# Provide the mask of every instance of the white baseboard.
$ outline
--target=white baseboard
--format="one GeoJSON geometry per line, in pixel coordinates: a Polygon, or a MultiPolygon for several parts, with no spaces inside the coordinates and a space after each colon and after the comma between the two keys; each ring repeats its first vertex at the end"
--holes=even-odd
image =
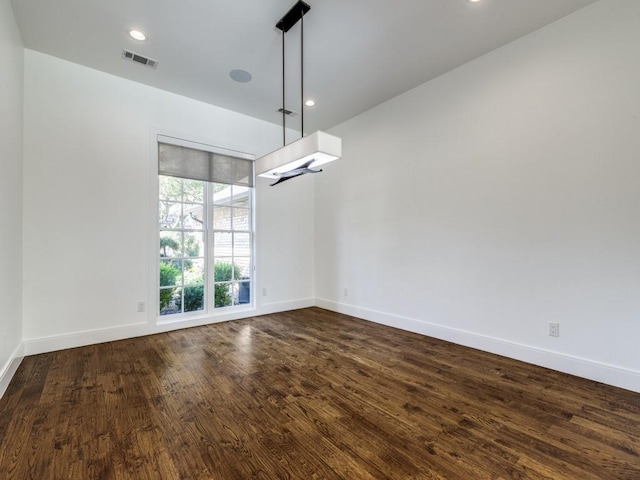
{"type": "Polygon", "coordinates": [[[266,304],[261,304],[258,309],[258,313],[255,315],[264,315],[311,307],[315,306],[315,298],[308,298],[306,299],[302,299],[290,301],[270,303],[266,304]]]}
{"type": "Polygon", "coordinates": [[[23,358],[23,345],[19,344],[9,358],[9,359],[0,371],[0,399],[3,396],[10,382],[18,368],[23,358]]]}
{"type": "Polygon", "coordinates": [[[142,323],[99,329],[81,331],[65,334],[34,338],[23,340],[25,356],[45,353],[49,352],[118,340],[151,334],[150,326],[147,322],[142,323]]]}
{"type": "Polygon", "coordinates": [[[596,362],[586,359],[477,334],[470,332],[442,326],[422,321],[324,299],[316,299],[315,306],[336,312],[345,314],[381,324],[444,340],[450,342],[522,361],[547,368],[640,393],[640,372],[596,362]]]}
{"type": "Polygon", "coordinates": [[[260,305],[256,308],[249,308],[241,310],[236,310],[226,314],[210,315],[195,315],[187,319],[175,320],[170,317],[161,319],[158,323],[144,322],[114,327],[81,331],[58,335],[27,339],[23,340],[24,350],[24,355],[34,355],[63,349],[80,347],[89,345],[166,332],[181,329],[274,313],[314,306],[315,302],[314,298],[308,298],[260,305]]]}

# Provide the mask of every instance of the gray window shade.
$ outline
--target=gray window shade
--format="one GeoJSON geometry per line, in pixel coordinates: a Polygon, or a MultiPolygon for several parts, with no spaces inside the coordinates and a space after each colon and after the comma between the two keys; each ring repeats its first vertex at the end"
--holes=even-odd
{"type": "Polygon", "coordinates": [[[159,143],[159,174],[164,175],[210,182],[253,187],[253,161],[241,158],[218,154],[171,144],[159,143]]]}

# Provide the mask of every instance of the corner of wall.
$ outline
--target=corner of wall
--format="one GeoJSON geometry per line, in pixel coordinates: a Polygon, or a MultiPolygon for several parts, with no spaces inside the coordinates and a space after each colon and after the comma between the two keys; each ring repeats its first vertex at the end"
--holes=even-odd
{"type": "Polygon", "coordinates": [[[9,359],[0,371],[0,398],[2,398],[19,366],[21,363],[24,356],[24,350],[22,342],[21,342],[11,355],[9,359]]]}
{"type": "Polygon", "coordinates": [[[0,397],[7,388],[22,359],[22,335],[23,321],[22,296],[23,182],[24,147],[24,47],[11,2],[0,2],[0,66],[3,78],[2,87],[0,91],[0,142],[3,152],[2,167],[3,173],[0,179],[0,202],[3,206],[0,212],[0,222],[3,226],[0,232],[0,263],[4,266],[0,275],[0,289],[10,301],[6,303],[0,316],[0,397]]]}

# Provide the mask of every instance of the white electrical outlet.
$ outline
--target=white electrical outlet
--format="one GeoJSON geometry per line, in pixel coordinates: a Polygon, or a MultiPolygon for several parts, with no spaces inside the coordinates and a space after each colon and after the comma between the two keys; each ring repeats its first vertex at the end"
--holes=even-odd
{"type": "Polygon", "coordinates": [[[267,290],[268,289],[264,288],[262,290],[262,296],[265,297],[267,296],[267,290]]]}
{"type": "Polygon", "coordinates": [[[555,322],[549,322],[548,325],[548,335],[554,337],[559,337],[559,323],[555,322]]]}
{"type": "Polygon", "coordinates": [[[348,296],[348,288],[346,287],[345,286],[344,291],[343,293],[345,297],[348,296]]]}
{"type": "Polygon", "coordinates": [[[138,302],[137,307],[137,311],[140,312],[144,312],[145,310],[145,302],[138,302]]]}

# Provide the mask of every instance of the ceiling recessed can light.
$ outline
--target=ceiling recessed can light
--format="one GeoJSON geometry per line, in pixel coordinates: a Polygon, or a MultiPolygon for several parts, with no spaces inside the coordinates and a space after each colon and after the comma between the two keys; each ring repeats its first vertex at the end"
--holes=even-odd
{"type": "Polygon", "coordinates": [[[475,3],[481,1],[479,0],[469,0],[470,2],[475,3]]]}
{"type": "Polygon", "coordinates": [[[306,101],[305,104],[307,107],[311,107],[315,106],[315,101],[312,99],[310,99],[306,101]]]}
{"type": "Polygon", "coordinates": [[[134,29],[129,31],[129,35],[133,38],[140,41],[144,41],[148,38],[146,36],[143,32],[134,29]]]}
{"type": "Polygon", "coordinates": [[[235,69],[230,71],[229,76],[235,81],[241,83],[246,83],[252,80],[252,75],[247,71],[240,69],[235,69]]]}

